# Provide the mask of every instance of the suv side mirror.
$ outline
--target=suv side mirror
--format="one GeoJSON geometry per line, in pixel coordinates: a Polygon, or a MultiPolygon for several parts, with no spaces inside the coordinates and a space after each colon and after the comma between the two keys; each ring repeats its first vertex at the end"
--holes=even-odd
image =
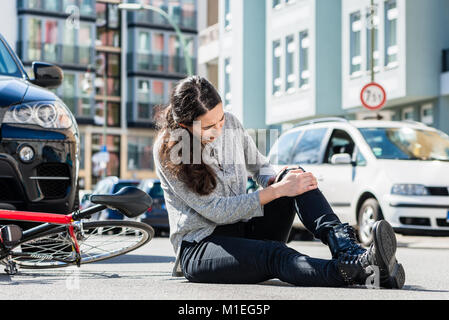
{"type": "Polygon", "coordinates": [[[56,88],[60,86],[64,78],[62,69],[57,66],[50,64],[42,62],[33,62],[32,67],[34,74],[35,78],[31,82],[36,85],[46,88],[56,88]]]}
{"type": "Polygon", "coordinates": [[[331,160],[331,164],[351,164],[352,162],[351,155],[347,153],[342,153],[344,154],[336,154],[332,156],[331,160]]]}

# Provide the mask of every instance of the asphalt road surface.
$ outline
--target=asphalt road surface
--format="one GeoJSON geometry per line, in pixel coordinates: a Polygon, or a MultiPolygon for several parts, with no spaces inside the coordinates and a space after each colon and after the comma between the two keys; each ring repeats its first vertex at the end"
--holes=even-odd
{"type": "MultiPolygon", "coordinates": [[[[189,283],[185,278],[175,278],[170,275],[175,260],[170,242],[167,238],[156,238],[143,248],[124,256],[93,264],[82,265],[79,269],[75,267],[49,270],[20,270],[19,275],[9,276],[0,271],[0,299],[11,300],[84,299],[97,299],[103,300],[125,299],[176,300],[298,300],[323,299],[327,300],[344,299],[382,300],[409,299],[423,300],[430,299],[449,299],[449,238],[413,237],[398,236],[399,247],[396,258],[404,265],[406,272],[406,282],[403,290],[369,289],[365,287],[336,288],[321,288],[295,287],[275,279],[256,285],[225,285],[189,283]]],[[[307,242],[294,241],[288,245],[299,251],[312,256],[326,259],[330,257],[329,249],[317,241],[307,242]]]]}

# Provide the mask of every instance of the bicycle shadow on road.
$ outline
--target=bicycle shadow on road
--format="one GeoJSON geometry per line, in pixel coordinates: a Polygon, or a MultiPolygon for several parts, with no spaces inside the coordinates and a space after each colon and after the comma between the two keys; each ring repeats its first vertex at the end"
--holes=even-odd
{"type": "Polygon", "coordinates": [[[121,256],[102,261],[95,262],[95,264],[127,264],[156,263],[168,263],[175,262],[175,257],[169,256],[142,255],[125,254],[121,256]]]}

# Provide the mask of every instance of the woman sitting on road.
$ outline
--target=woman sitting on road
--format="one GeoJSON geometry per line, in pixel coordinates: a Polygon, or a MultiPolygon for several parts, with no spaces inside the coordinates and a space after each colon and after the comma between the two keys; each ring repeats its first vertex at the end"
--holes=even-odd
{"type": "Polygon", "coordinates": [[[170,104],[163,112],[158,121],[159,133],[154,146],[154,156],[157,173],[164,191],[170,224],[170,239],[177,254],[174,275],[184,275],[190,282],[245,284],[263,282],[274,278],[298,286],[325,286],[338,287],[356,284],[374,284],[386,288],[402,288],[405,280],[404,270],[395,258],[396,240],[393,230],[386,221],[378,221],[373,228],[374,238],[373,244],[366,250],[357,244],[352,227],[341,223],[318,188],[316,179],[312,173],[306,172],[300,167],[286,168],[277,174],[267,160],[259,151],[239,120],[229,112],[224,112],[222,102],[215,88],[205,78],[194,76],[179,82],[172,92],[170,104]],[[309,257],[294,250],[285,245],[296,213],[305,227],[331,249],[332,258],[328,260],[309,257]],[[250,194],[246,193],[248,171],[263,189],[250,194]]]}

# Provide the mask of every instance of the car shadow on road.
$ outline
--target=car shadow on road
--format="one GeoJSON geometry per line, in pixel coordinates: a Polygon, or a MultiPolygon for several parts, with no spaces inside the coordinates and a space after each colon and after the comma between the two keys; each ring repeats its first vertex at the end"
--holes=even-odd
{"type": "MultiPolygon", "coordinates": [[[[380,288],[381,290],[385,290],[392,291],[390,290],[401,291],[413,291],[421,292],[444,293],[449,293],[449,290],[429,289],[427,289],[421,286],[417,285],[403,285],[405,286],[401,289],[390,289],[380,288]]],[[[258,285],[275,286],[284,287],[288,287],[297,288],[294,285],[274,279],[257,284],[258,285]]],[[[374,290],[371,288],[369,288],[365,286],[357,285],[353,285],[355,286],[342,287],[337,289],[349,289],[347,290],[355,289],[374,290]]]]}

